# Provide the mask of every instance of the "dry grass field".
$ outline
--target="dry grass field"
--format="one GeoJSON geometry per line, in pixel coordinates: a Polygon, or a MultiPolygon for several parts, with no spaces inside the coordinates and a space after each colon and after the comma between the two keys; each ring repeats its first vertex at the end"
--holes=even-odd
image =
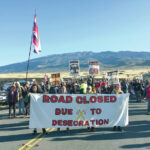
{"type": "MultiPolygon", "coordinates": [[[[130,79],[131,79],[140,75],[140,74],[144,74],[149,72],[149,70],[147,69],[131,69],[127,70],[119,70],[120,74],[119,72],[119,78],[127,78],[127,76],[128,74],[130,79]]],[[[11,78],[12,80],[12,78],[17,79],[21,79],[26,78],[26,73],[10,73],[6,74],[0,74],[0,79],[7,78],[7,79],[11,78]]],[[[28,78],[44,78],[45,73],[31,73],[29,71],[28,78]]],[[[70,77],[69,72],[61,72],[61,77],[64,78],[71,78],[71,75],[70,77]]],[[[107,70],[107,71],[101,71],[99,76],[96,76],[96,78],[101,78],[103,77],[103,73],[104,74],[108,71],[108,72],[111,70],[107,70]]],[[[80,76],[84,77],[88,76],[88,72],[80,72],[80,76]]],[[[52,73],[46,73],[48,76],[49,77],[50,77],[52,73]]],[[[54,71],[53,73],[55,73],[54,71]]]]}

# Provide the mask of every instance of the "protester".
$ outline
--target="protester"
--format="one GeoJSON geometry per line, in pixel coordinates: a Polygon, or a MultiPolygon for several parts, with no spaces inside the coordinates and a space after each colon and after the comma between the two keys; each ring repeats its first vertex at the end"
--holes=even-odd
{"type": "Polygon", "coordinates": [[[76,80],[76,83],[74,85],[74,93],[76,94],[80,94],[80,86],[78,82],[76,80]]]}
{"type": "MultiPolygon", "coordinates": [[[[118,84],[116,85],[115,85],[113,90],[112,93],[113,94],[123,94],[123,92],[120,88],[120,85],[118,84]]],[[[114,130],[122,131],[122,130],[121,126],[114,126],[113,130],[116,131],[114,130]]]]}
{"type": "Polygon", "coordinates": [[[49,81],[47,81],[45,87],[47,92],[51,91],[50,90],[50,88],[51,86],[49,81]]]}
{"type": "Polygon", "coordinates": [[[30,93],[29,95],[30,85],[28,81],[26,84],[25,82],[25,85],[22,91],[22,93],[24,100],[25,112],[25,116],[26,118],[29,114],[29,109],[30,99],[30,95],[29,97],[30,93]]]}
{"type": "Polygon", "coordinates": [[[101,86],[101,94],[108,94],[107,88],[105,86],[101,86]]]}
{"type": "Polygon", "coordinates": [[[25,110],[25,116],[26,118],[29,114],[30,108],[30,93],[27,93],[26,97],[24,98],[25,108],[26,112],[25,110]]]}
{"type": "Polygon", "coordinates": [[[96,95],[97,91],[94,83],[92,86],[92,91],[94,95],[95,93],[96,95]]]}
{"type": "Polygon", "coordinates": [[[92,94],[93,92],[92,93],[92,88],[93,87],[89,86],[87,88],[87,94],[92,94]]]}
{"type": "Polygon", "coordinates": [[[19,113],[20,115],[25,113],[24,104],[24,99],[22,94],[23,92],[23,88],[20,84],[19,82],[16,82],[17,96],[19,104],[19,113]]]}
{"type": "Polygon", "coordinates": [[[95,83],[97,84],[95,85],[96,89],[96,93],[101,93],[101,82],[99,81],[95,83]]]}
{"type": "Polygon", "coordinates": [[[142,92],[141,83],[140,85],[139,80],[135,80],[135,83],[133,83],[134,91],[135,91],[136,99],[137,102],[141,102],[141,90],[142,92]]]}
{"type": "Polygon", "coordinates": [[[119,84],[118,84],[114,85],[114,86],[113,90],[111,94],[122,94],[123,92],[121,89],[119,84]]]}
{"type": "Polygon", "coordinates": [[[49,92],[49,94],[57,94],[58,92],[58,87],[54,86],[51,86],[49,92]]]}
{"type": "Polygon", "coordinates": [[[150,115],[150,80],[148,83],[148,86],[146,87],[147,99],[148,101],[147,114],[150,115]]]}
{"type": "Polygon", "coordinates": [[[128,88],[127,84],[125,80],[124,79],[121,83],[121,89],[124,93],[128,93],[128,88]]]}
{"type": "Polygon", "coordinates": [[[66,94],[67,93],[66,84],[65,82],[62,82],[59,90],[59,93],[64,94],[66,94]]]}
{"type": "Polygon", "coordinates": [[[81,81],[82,83],[80,87],[80,94],[86,94],[87,86],[87,85],[83,80],[81,81]]]}
{"type": "MultiPolygon", "coordinates": [[[[88,84],[87,90],[87,94],[93,94],[96,90],[94,83],[92,87],[89,85],[88,84]]],[[[92,132],[96,131],[94,127],[89,127],[87,128],[88,130],[89,133],[91,131],[92,132]]]]}
{"type": "MultiPolygon", "coordinates": [[[[60,87],[58,91],[59,91],[59,94],[67,94],[66,86],[65,82],[62,82],[60,87]]],[[[60,132],[60,128],[57,128],[57,132],[60,132]]],[[[69,128],[65,129],[68,131],[66,132],[69,132],[69,128]]]]}
{"type": "Polygon", "coordinates": [[[9,111],[9,118],[11,118],[11,109],[13,106],[13,114],[15,119],[16,115],[16,109],[17,97],[17,93],[16,88],[13,84],[12,87],[11,85],[8,93],[8,97],[9,111]]]}
{"type": "MultiPolygon", "coordinates": [[[[14,114],[12,115],[16,116],[16,108],[17,98],[19,101],[19,113],[24,113],[23,109],[22,108],[22,103],[24,100],[24,104],[26,109],[25,113],[26,117],[29,113],[30,99],[30,93],[43,93],[47,91],[51,94],[95,94],[99,93],[104,94],[117,94],[128,93],[128,91],[132,94],[136,93],[137,101],[141,100],[139,95],[145,95],[141,93],[146,90],[148,102],[148,114],[150,114],[150,83],[144,82],[139,83],[139,81],[133,82],[134,81],[127,82],[126,80],[122,80],[121,85],[121,87],[119,84],[115,85],[107,85],[107,82],[103,80],[98,80],[93,81],[93,79],[88,81],[81,79],[80,82],[74,81],[75,82],[72,81],[62,82],[60,86],[54,86],[54,85],[47,82],[45,86],[43,82],[39,85],[37,81],[34,81],[30,88],[29,84],[28,83],[23,87],[20,86],[19,82],[16,83],[16,89],[15,86],[11,86],[8,94],[9,106],[9,116],[11,116],[11,110],[13,106],[14,114]],[[145,84],[148,85],[145,89],[145,84]],[[48,89],[48,84],[50,85],[48,89]],[[14,103],[10,102],[12,100],[14,103]],[[79,84],[81,81],[81,85],[79,84]]],[[[113,130],[117,130],[122,131],[122,127],[118,126],[114,126],[113,130]]],[[[88,127],[88,131],[95,131],[95,127],[88,127]]],[[[44,128],[42,129],[43,133],[43,134],[47,134],[46,130],[44,128]]],[[[33,134],[37,134],[37,129],[33,129],[33,134]]],[[[58,128],[57,131],[60,131],[60,128],[58,128]]],[[[67,131],[69,131],[69,128],[67,128],[67,131]]]]}
{"type": "Polygon", "coordinates": [[[41,82],[40,85],[41,88],[44,93],[46,92],[46,88],[44,82],[41,82]]]}
{"type": "MultiPolygon", "coordinates": [[[[35,82],[32,86],[30,90],[31,93],[42,93],[42,90],[38,84],[38,82],[35,82]]],[[[48,134],[45,129],[46,128],[42,128],[43,134],[48,134]]],[[[37,134],[37,130],[36,127],[33,131],[33,135],[37,134]]]]}

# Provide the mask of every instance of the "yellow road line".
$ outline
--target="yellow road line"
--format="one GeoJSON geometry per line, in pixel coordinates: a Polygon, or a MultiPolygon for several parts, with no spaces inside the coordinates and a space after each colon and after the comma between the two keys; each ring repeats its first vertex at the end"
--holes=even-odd
{"type": "Polygon", "coordinates": [[[7,108],[9,106],[6,106],[0,105],[0,108],[7,108]]]}
{"type": "MultiPolygon", "coordinates": [[[[43,136],[37,140],[31,145],[28,145],[28,149],[27,147],[26,150],[29,150],[42,140],[46,135],[43,136]]],[[[47,130],[48,134],[56,129],[54,128],[50,129],[47,130]]]]}
{"type": "MultiPolygon", "coordinates": [[[[32,148],[33,147],[32,144],[33,144],[35,145],[34,142],[35,142],[40,140],[38,140],[40,136],[43,135],[42,133],[38,134],[38,135],[26,143],[27,143],[18,149],[18,150],[22,150],[25,149],[25,148],[28,149],[28,148],[32,148]],[[31,143],[33,143],[31,144],[31,143]],[[30,144],[31,144],[31,145],[30,144]]],[[[52,132],[55,128],[52,128],[52,129],[48,128],[46,130],[49,133],[52,132]]],[[[42,137],[44,137],[45,135],[41,137],[40,139],[42,138],[43,139],[42,137]]],[[[37,143],[38,143],[38,142],[37,143]]]]}
{"type": "Polygon", "coordinates": [[[34,141],[43,134],[41,133],[39,134],[35,137],[29,141],[24,145],[17,150],[22,150],[27,146],[34,141]]]}

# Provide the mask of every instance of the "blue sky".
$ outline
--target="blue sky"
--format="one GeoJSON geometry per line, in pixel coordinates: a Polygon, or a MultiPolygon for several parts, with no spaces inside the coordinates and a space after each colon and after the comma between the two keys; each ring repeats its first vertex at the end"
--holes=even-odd
{"type": "Polygon", "coordinates": [[[35,7],[37,14],[37,21],[39,29],[39,33],[41,42],[42,52],[38,55],[32,53],[31,58],[37,58],[43,56],[54,54],[81,51],[93,51],[97,52],[109,50],[112,51],[131,50],[132,51],[150,51],[150,0],[6,0],[4,1],[0,0],[0,49],[1,53],[0,58],[0,66],[13,63],[24,61],[28,60],[28,55],[30,44],[33,22],[34,13],[35,7]]]}

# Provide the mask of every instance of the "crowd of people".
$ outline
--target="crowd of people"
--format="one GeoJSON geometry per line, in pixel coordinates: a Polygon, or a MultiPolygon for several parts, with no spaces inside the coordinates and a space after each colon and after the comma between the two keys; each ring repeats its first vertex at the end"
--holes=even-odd
{"type": "MultiPolygon", "coordinates": [[[[54,85],[47,81],[46,83],[42,82],[40,84],[36,81],[33,81],[32,85],[30,82],[26,82],[24,86],[20,85],[19,81],[14,83],[9,87],[8,92],[9,113],[9,118],[16,117],[16,105],[18,106],[18,111],[19,113],[17,115],[23,115],[26,117],[28,117],[30,109],[30,93],[36,93],[57,94],[97,94],[95,93],[104,94],[116,94],[129,93],[131,98],[136,98],[136,102],[142,102],[142,100],[146,98],[150,99],[150,82],[142,80],[135,79],[131,81],[127,80],[122,80],[117,84],[111,84],[110,86],[108,80],[104,80],[104,79],[100,80],[96,80],[92,78],[88,78],[87,80],[82,80],[84,79],[73,81],[69,80],[65,82],[65,81],[61,82],[60,84],[56,83],[57,86],[54,85]],[[13,115],[12,112],[12,107],[13,109],[13,115]]],[[[148,114],[150,114],[150,100],[148,102],[148,114]]],[[[116,127],[115,125],[114,130],[122,130],[121,127],[116,127]]],[[[93,131],[94,131],[94,127],[90,128],[87,129],[93,131]]],[[[43,129],[43,133],[47,133],[45,129],[43,129]]],[[[38,130],[34,129],[34,133],[38,132],[36,131],[38,130]]],[[[60,131],[59,127],[57,131],[60,131]]],[[[67,130],[69,130],[68,127],[67,130]]]]}

